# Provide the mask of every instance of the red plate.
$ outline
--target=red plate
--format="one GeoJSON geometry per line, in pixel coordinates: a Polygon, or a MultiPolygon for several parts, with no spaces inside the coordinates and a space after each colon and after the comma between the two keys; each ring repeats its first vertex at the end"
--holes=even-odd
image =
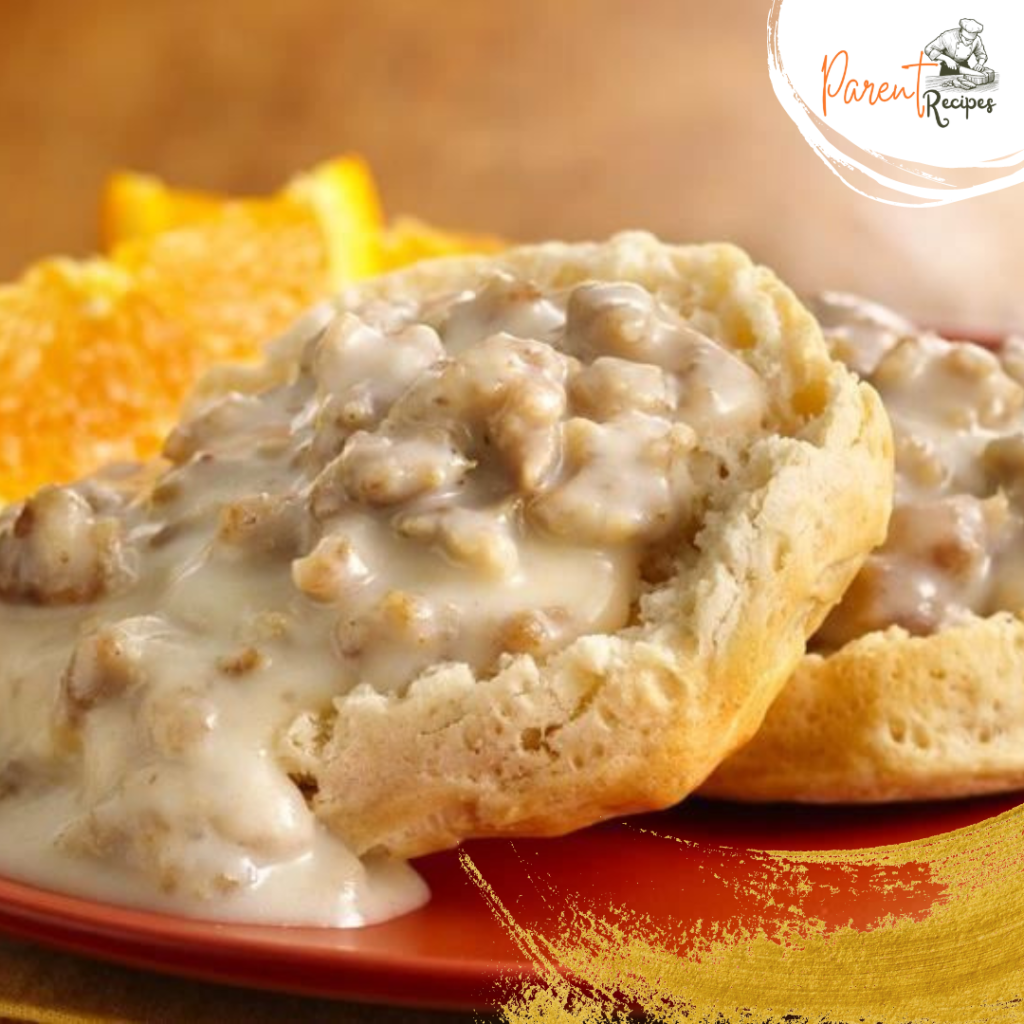
{"type": "MultiPolygon", "coordinates": [[[[423,909],[386,924],[351,931],[207,923],[126,909],[44,891],[0,878],[0,933],[129,965],[187,977],[313,995],[422,1006],[480,1009],[494,1005],[507,992],[502,983],[533,974],[533,965],[504,930],[452,851],[416,863],[432,890],[432,899],[423,909]]],[[[518,923],[555,935],[567,899],[589,908],[624,907],[648,918],[660,931],[683,936],[693,923],[756,918],[762,909],[741,877],[764,871],[764,863],[743,857],[743,850],[815,850],[868,848],[917,840],[974,824],[1024,803],[1024,793],[970,800],[873,807],[745,806],[692,799],[670,811],[588,829],[559,839],[474,842],[464,846],[482,875],[518,923]]],[[[887,914],[925,914],[938,893],[923,871],[910,867],[906,885],[873,886],[859,874],[836,870],[834,879],[819,865],[812,870],[831,885],[817,885],[804,911],[829,925],[869,926],[887,914]]],[[[987,347],[999,343],[997,334],[942,331],[945,337],[967,337],[987,347]]]]}
{"type": "MultiPolygon", "coordinates": [[[[353,931],[212,924],[119,908],[43,891],[0,879],[0,930],[16,937],[152,970],[246,986],[349,999],[463,1008],[484,1008],[503,998],[502,981],[532,972],[532,965],[501,927],[454,852],[427,857],[417,865],[429,883],[434,897],[423,909],[390,923],[353,931]]],[[[1024,797],[1019,794],[966,801],[863,808],[751,807],[691,800],[670,811],[588,829],[559,839],[475,842],[465,845],[475,864],[517,922],[553,930],[566,897],[594,909],[624,905],[670,932],[682,936],[691,924],[754,915],[750,886],[736,885],[736,874],[755,870],[755,863],[743,868],[742,849],[848,849],[908,842],[976,823],[1016,806],[1024,797]],[[665,840],[665,835],[692,841],[685,844],[665,840]]],[[[813,915],[833,924],[869,925],[887,913],[924,914],[936,894],[918,877],[912,885],[882,891],[843,874],[833,896],[826,886],[815,886],[813,915]]]]}

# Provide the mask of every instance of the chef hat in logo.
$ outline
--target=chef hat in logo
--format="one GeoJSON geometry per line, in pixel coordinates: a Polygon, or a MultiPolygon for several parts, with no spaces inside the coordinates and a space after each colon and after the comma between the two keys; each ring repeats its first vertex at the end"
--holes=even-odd
{"type": "Polygon", "coordinates": [[[977,34],[983,31],[984,27],[981,23],[969,18],[965,18],[959,22],[960,28],[966,33],[973,34],[977,34]]]}

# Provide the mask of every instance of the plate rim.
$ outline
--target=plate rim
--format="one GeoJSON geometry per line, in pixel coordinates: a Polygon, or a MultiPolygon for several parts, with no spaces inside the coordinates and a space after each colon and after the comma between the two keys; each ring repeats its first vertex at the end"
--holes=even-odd
{"type": "MultiPolygon", "coordinates": [[[[521,981],[539,977],[535,967],[524,960],[492,959],[457,960],[427,953],[412,955],[379,950],[309,945],[285,941],[289,932],[350,933],[350,929],[217,921],[182,916],[96,900],[42,888],[0,874],[0,936],[111,963],[165,975],[253,990],[426,1009],[489,1010],[500,1002],[499,986],[513,976],[521,981]],[[273,965],[271,976],[254,978],[250,965],[254,957],[273,965]]],[[[429,903],[401,918],[406,920],[427,910],[429,903]]],[[[388,926],[386,922],[365,929],[388,926]]]]}

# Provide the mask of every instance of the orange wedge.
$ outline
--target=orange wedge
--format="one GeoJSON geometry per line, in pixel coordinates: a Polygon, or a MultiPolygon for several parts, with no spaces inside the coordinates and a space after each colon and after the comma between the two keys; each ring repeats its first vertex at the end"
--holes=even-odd
{"type": "MultiPolygon", "coordinates": [[[[286,200],[302,199],[317,205],[339,250],[331,255],[342,281],[398,268],[423,259],[449,255],[496,252],[507,244],[494,235],[461,233],[440,230],[414,217],[400,217],[383,230],[375,187],[366,165],[352,157],[330,163],[294,180],[280,196],[286,200]]],[[[267,200],[238,200],[211,193],[170,188],[158,178],[129,172],[117,172],[107,182],[101,210],[101,231],[105,246],[112,250],[124,242],[146,238],[171,229],[208,222],[232,205],[242,205],[255,212],[268,206],[267,200]]]]}
{"type": "Polygon", "coordinates": [[[101,240],[105,249],[109,250],[124,241],[150,237],[161,232],[191,225],[216,215],[224,204],[223,198],[208,192],[177,190],[172,194],[163,181],[153,176],[127,171],[118,171],[108,178],[101,201],[100,220],[101,240]]]}
{"type": "Polygon", "coordinates": [[[29,270],[19,282],[0,288],[0,502],[23,496],[45,483],[67,481],[97,468],[102,462],[152,457],[196,379],[215,361],[254,359],[265,341],[282,331],[308,306],[335,290],[340,282],[376,271],[379,259],[380,212],[372,179],[360,160],[342,159],[312,170],[271,199],[180,203],[173,192],[160,201],[158,183],[150,191],[145,215],[108,193],[106,228],[117,236],[132,235],[116,242],[108,258],[79,262],[51,259],[29,270]]]}
{"type": "Polygon", "coordinates": [[[0,501],[17,498],[49,482],[69,480],[109,460],[123,460],[154,453],[178,403],[200,369],[202,348],[138,294],[128,273],[103,260],[78,263],[55,259],[32,268],[17,284],[0,288],[0,496],[0,501]]]}
{"type": "Polygon", "coordinates": [[[173,189],[157,178],[131,172],[117,172],[108,179],[101,204],[101,236],[105,249],[116,257],[128,246],[128,253],[121,258],[132,260],[132,246],[179,228],[208,226],[226,217],[259,225],[271,234],[283,226],[315,223],[326,246],[331,278],[335,284],[380,272],[379,239],[384,221],[376,185],[365,161],[353,155],[330,160],[297,177],[274,197],[236,198],[204,192],[173,189]]]}

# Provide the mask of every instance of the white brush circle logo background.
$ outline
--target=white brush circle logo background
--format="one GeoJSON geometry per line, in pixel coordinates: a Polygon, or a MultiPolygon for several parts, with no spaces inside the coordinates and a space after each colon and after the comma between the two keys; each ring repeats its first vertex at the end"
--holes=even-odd
{"type": "Polygon", "coordinates": [[[919,206],[943,205],[1024,182],[1024,69],[1019,63],[1020,41],[1024,40],[1024,3],[1019,0],[942,0],[931,5],[898,0],[852,0],[845,4],[808,0],[773,0],[768,19],[768,64],[775,93],[812,148],[849,187],[875,200],[896,205],[919,206]],[[969,54],[971,35],[959,36],[961,20],[976,21],[985,27],[979,37],[986,58],[983,66],[998,73],[994,83],[954,77],[951,68],[940,78],[940,66],[915,67],[919,64],[947,64],[928,47],[938,40],[963,72],[972,73],[978,61],[969,54]]]}

